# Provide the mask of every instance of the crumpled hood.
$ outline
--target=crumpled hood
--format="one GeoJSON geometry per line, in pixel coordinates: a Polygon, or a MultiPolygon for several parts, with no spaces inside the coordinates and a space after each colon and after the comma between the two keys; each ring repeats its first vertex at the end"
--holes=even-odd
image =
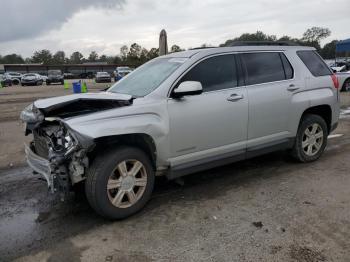
{"type": "Polygon", "coordinates": [[[128,106],[132,104],[132,96],[123,94],[119,94],[108,92],[102,92],[100,93],[94,93],[76,94],[58,97],[49,98],[45,99],[41,99],[34,102],[34,106],[38,109],[43,113],[45,117],[54,117],[65,118],[88,114],[96,112],[124,106],[128,106]]]}
{"type": "Polygon", "coordinates": [[[48,98],[44,99],[40,99],[34,102],[35,107],[39,109],[46,109],[51,107],[55,107],[56,105],[65,104],[73,101],[86,100],[112,100],[127,101],[131,100],[132,96],[125,94],[120,94],[108,92],[103,92],[99,93],[93,93],[75,94],[57,97],[48,98]]]}

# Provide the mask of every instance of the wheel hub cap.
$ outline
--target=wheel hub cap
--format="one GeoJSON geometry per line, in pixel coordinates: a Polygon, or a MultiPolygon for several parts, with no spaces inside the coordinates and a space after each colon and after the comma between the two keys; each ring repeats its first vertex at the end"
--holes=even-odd
{"type": "Polygon", "coordinates": [[[123,178],[121,184],[121,189],[127,191],[132,189],[135,185],[135,179],[132,177],[130,176],[126,176],[128,177],[123,178]]]}
{"type": "Polygon", "coordinates": [[[302,146],[304,153],[308,156],[313,156],[317,154],[320,150],[323,144],[324,135],[322,127],[319,124],[315,123],[305,129],[303,136],[302,142],[302,146]]]}

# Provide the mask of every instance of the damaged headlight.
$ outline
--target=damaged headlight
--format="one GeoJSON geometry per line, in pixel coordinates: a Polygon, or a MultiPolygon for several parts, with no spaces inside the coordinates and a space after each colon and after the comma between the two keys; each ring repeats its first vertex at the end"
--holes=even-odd
{"type": "Polygon", "coordinates": [[[68,132],[65,137],[64,147],[67,149],[71,148],[74,144],[73,141],[73,140],[70,134],[68,132]]]}
{"type": "Polygon", "coordinates": [[[34,123],[43,121],[44,117],[44,115],[35,107],[33,103],[32,103],[23,110],[20,115],[20,119],[24,122],[29,123],[34,123]]]}

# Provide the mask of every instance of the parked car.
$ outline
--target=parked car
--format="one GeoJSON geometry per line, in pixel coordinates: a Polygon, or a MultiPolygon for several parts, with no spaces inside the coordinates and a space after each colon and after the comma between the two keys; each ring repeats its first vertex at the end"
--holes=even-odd
{"type": "Polygon", "coordinates": [[[344,61],[340,61],[342,62],[337,62],[330,65],[331,69],[335,72],[350,72],[350,62],[344,61]]]}
{"type": "Polygon", "coordinates": [[[43,81],[42,76],[36,73],[30,73],[22,75],[21,81],[21,85],[23,86],[30,85],[42,85],[43,83],[43,81]]]}
{"type": "Polygon", "coordinates": [[[48,77],[46,81],[46,84],[49,85],[53,83],[57,83],[64,84],[64,77],[61,71],[62,70],[48,70],[48,77]]]}
{"type": "Polygon", "coordinates": [[[132,69],[129,67],[117,67],[115,71],[114,72],[114,78],[116,82],[118,81],[128,74],[132,72],[132,69]]]}
{"type": "Polygon", "coordinates": [[[2,87],[5,87],[12,86],[12,79],[6,75],[0,75],[0,82],[2,87]]]}
{"type": "Polygon", "coordinates": [[[230,47],[192,50],[174,53],[154,59],[138,68],[122,81],[115,83],[107,92],[80,94],[38,100],[21,112],[21,118],[26,124],[26,134],[33,133],[34,140],[25,150],[28,163],[37,172],[45,177],[51,191],[66,194],[73,185],[84,182],[87,199],[97,213],[111,219],[125,218],[140,210],[151,197],[156,176],[164,175],[170,180],[192,173],[278,150],[287,150],[299,162],[311,162],[320,158],[327,144],[327,136],[337,127],[340,108],[338,82],[336,77],[313,48],[297,46],[236,46],[230,47]]]}
{"type": "Polygon", "coordinates": [[[46,81],[48,77],[49,76],[44,75],[40,75],[41,79],[42,77],[43,82],[47,82],[46,81]]]}
{"type": "Polygon", "coordinates": [[[98,83],[107,83],[105,82],[111,83],[112,81],[110,74],[107,72],[98,72],[96,73],[95,82],[98,83]]]}
{"type": "Polygon", "coordinates": [[[7,72],[4,74],[8,79],[9,77],[12,81],[12,84],[17,85],[19,85],[21,82],[22,75],[21,73],[13,72],[7,72]]]}
{"type": "Polygon", "coordinates": [[[340,91],[349,91],[350,89],[350,72],[337,72],[336,75],[338,79],[340,88],[340,91]]]}
{"type": "Polygon", "coordinates": [[[64,79],[74,79],[75,77],[75,75],[71,73],[67,72],[62,75],[64,75],[64,79]]]}

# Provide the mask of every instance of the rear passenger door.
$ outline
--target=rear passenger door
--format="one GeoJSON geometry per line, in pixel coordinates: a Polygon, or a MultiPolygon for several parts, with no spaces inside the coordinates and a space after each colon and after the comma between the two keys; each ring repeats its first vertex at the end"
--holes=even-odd
{"type": "Polygon", "coordinates": [[[249,102],[249,112],[248,135],[247,148],[248,152],[265,147],[277,145],[277,144],[287,142],[290,135],[288,128],[288,119],[289,111],[294,109],[290,106],[293,93],[298,89],[298,85],[293,78],[294,73],[292,67],[283,52],[254,52],[241,54],[240,56],[245,77],[245,83],[247,90],[249,102]]]}

